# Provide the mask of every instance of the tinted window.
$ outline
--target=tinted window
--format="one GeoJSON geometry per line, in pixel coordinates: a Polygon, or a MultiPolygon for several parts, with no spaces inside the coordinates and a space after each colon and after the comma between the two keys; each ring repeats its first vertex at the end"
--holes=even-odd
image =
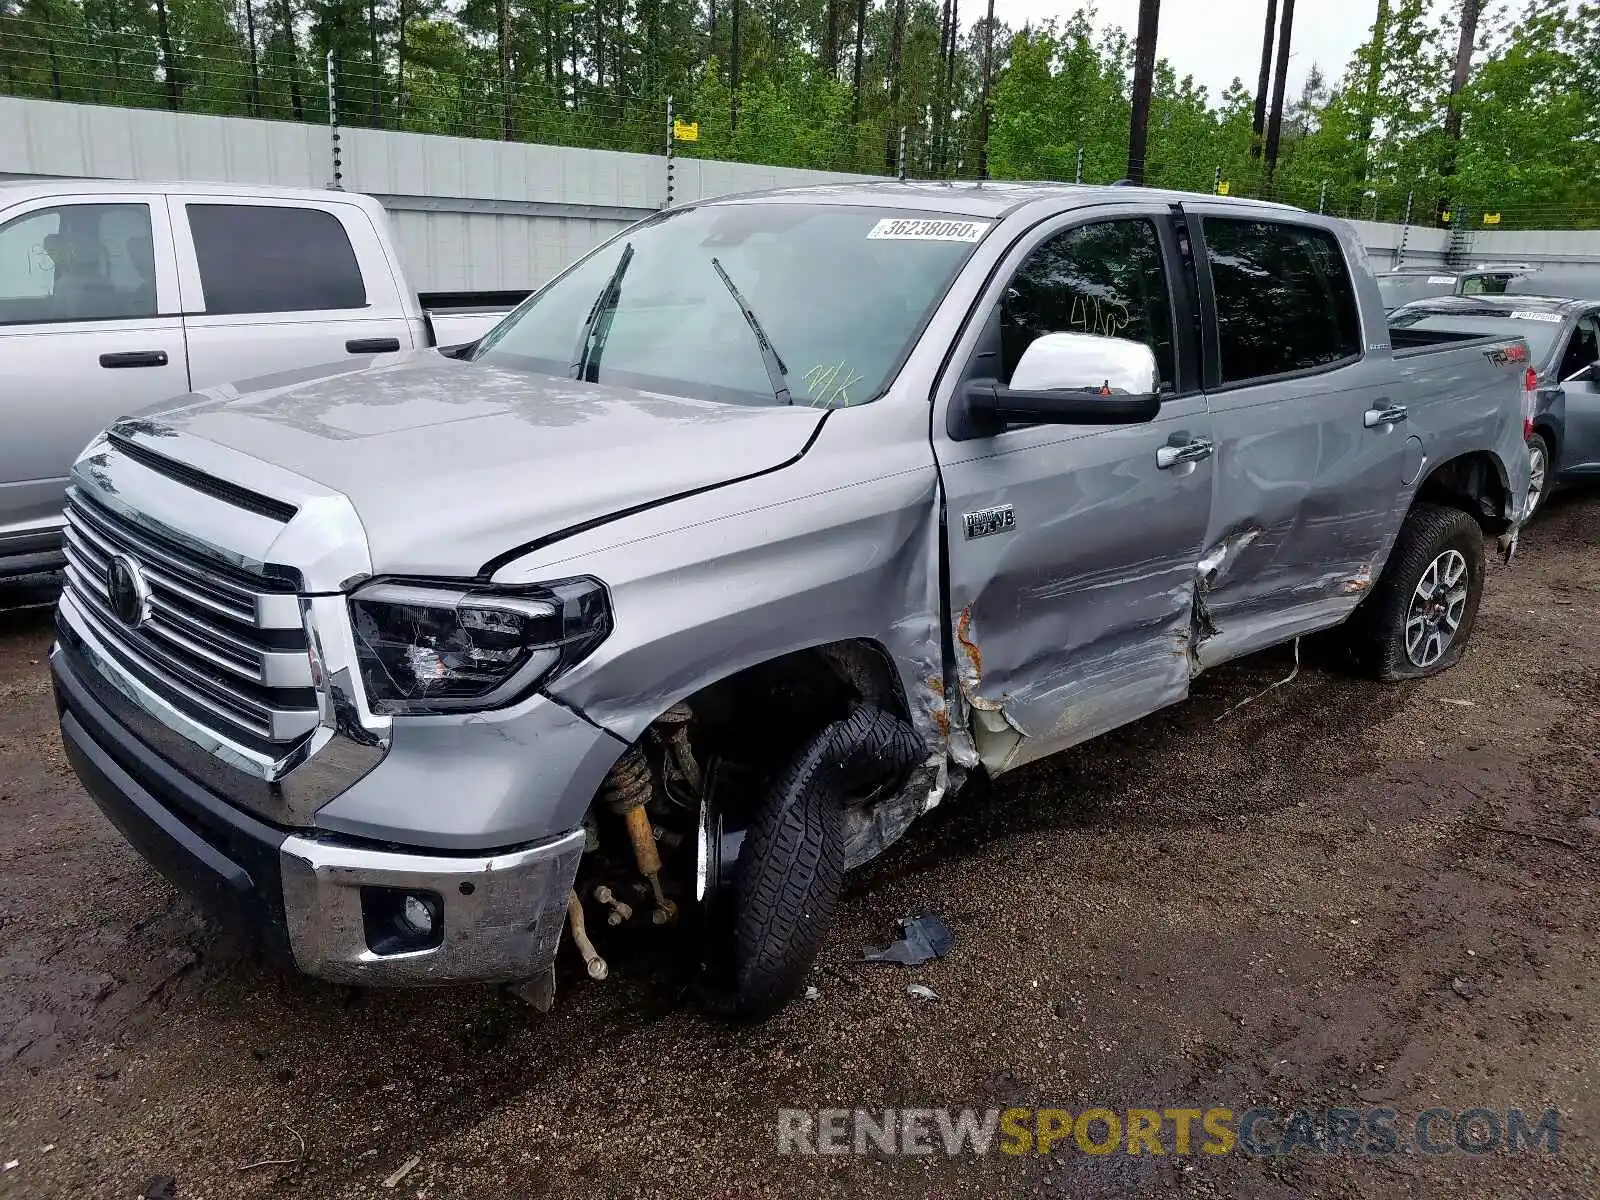
{"type": "Polygon", "coordinates": [[[356,256],[340,221],[328,211],[295,207],[190,204],[187,211],[197,255],[207,315],[363,308],[367,300],[356,256]]]}
{"type": "Polygon", "coordinates": [[[1325,231],[1275,223],[1206,218],[1204,230],[1215,298],[1222,383],[1234,383],[1320,367],[1359,355],[1361,346],[1358,308],[1351,280],[1337,239],[1325,231]]]}
{"type": "Polygon", "coordinates": [[[142,204],[82,204],[36,210],[0,225],[0,324],[149,317],[157,315],[155,265],[148,205],[142,204]]]}
{"type": "Polygon", "coordinates": [[[1581,318],[1571,337],[1558,372],[1558,379],[1567,379],[1600,360],[1600,323],[1593,315],[1581,318]]]}
{"type": "Polygon", "coordinates": [[[1163,385],[1174,385],[1175,360],[1171,301],[1159,239],[1154,225],[1146,220],[1118,220],[1082,226],[1054,236],[1033,250],[1013,277],[1001,304],[1002,379],[1008,383],[1025,349],[1040,335],[1055,332],[1085,332],[1146,343],[1155,353],[1163,385]]]}

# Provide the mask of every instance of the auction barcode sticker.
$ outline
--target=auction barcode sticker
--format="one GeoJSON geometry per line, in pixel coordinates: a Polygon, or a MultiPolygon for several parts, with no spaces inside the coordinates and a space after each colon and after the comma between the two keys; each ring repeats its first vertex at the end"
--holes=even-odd
{"type": "Polygon", "coordinates": [[[1560,314],[1555,313],[1532,311],[1513,311],[1510,315],[1511,319],[1532,321],[1561,324],[1564,319],[1560,314]]]}
{"type": "Polygon", "coordinates": [[[878,221],[867,234],[868,240],[918,240],[976,242],[990,229],[991,222],[932,219],[886,219],[878,221]]]}

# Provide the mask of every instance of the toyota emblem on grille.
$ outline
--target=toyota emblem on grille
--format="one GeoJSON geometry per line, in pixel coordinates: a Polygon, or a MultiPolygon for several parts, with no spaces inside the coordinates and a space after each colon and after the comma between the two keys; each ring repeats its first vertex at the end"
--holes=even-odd
{"type": "Polygon", "coordinates": [[[127,555],[117,554],[112,557],[106,575],[106,584],[109,606],[118,619],[130,628],[137,628],[149,618],[149,588],[139,564],[127,555]]]}

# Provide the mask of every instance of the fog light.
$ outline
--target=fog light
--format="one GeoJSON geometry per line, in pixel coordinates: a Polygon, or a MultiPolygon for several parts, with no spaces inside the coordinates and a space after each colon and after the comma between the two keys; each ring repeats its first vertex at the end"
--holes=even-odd
{"type": "Polygon", "coordinates": [[[443,941],[443,900],[437,893],[429,891],[380,887],[362,887],[361,898],[364,930],[368,948],[377,955],[409,953],[437,948],[443,941]]]}
{"type": "Polygon", "coordinates": [[[400,914],[400,921],[410,932],[422,939],[426,939],[432,935],[434,924],[434,916],[426,903],[418,895],[410,894],[405,897],[400,914]]]}

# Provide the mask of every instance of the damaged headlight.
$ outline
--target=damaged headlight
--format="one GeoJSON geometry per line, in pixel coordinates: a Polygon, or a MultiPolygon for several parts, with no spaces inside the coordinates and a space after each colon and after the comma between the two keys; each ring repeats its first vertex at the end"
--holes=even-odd
{"type": "Polygon", "coordinates": [[[475,589],[417,583],[383,582],[359,589],[349,602],[358,662],[369,703],[379,713],[436,713],[501,707],[581,660],[611,632],[611,616],[605,589],[597,580],[583,578],[517,590],[475,589]]]}

